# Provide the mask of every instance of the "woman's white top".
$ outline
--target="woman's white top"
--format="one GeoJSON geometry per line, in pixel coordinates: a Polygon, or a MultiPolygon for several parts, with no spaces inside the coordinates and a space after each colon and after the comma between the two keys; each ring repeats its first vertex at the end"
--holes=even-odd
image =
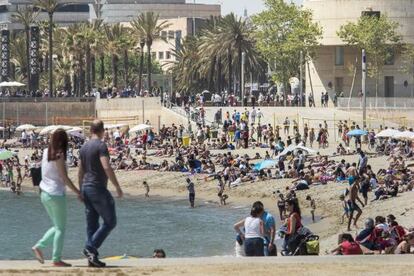
{"type": "Polygon", "coordinates": [[[245,228],[245,238],[262,238],[262,235],[260,229],[261,220],[260,218],[248,217],[245,220],[244,226],[245,228]]]}
{"type": "Polygon", "coordinates": [[[39,187],[43,191],[51,195],[58,196],[65,195],[66,191],[66,187],[63,181],[58,172],[57,165],[57,161],[48,161],[48,149],[45,149],[43,153],[41,169],[42,173],[42,179],[39,187]]]}

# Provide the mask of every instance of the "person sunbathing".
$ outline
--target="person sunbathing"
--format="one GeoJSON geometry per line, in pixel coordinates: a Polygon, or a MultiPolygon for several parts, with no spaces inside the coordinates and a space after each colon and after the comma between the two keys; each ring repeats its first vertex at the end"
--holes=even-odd
{"type": "Polygon", "coordinates": [[[138,168],[138,164],[136,159],[135,158],[133,159],[132,160],[131,164],[126,167],[127,172],[128,171],[135,170],[138,168]]]}

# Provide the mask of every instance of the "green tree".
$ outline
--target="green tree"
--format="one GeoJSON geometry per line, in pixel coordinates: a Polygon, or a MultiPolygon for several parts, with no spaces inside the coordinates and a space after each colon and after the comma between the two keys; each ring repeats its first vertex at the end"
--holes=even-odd
{"type": "Polygon", "coordinates": [[[22,77],[26,77],[27,82],[27,86],[30,90],[31,89],[30,84],[30,54],[29,50],[30,40],[30,26],[35,22],[38,15],[38,12],[33,10],[33,7],[29,6],[28,6],[24,9],[19,9],[14,13],[12,14],[12,18],[15,22],[23,25],[25,33],[26,39],[25,38],[26,54],[26,67],[24,71],[22,67],[21,70],[22,77]]]}
{"type": "Polygon", "coordinates": [[[147,61],[148,87],[151,92],[152,81],[151,77],[152,69],[151,70],[152,65],[152,61],[151,48],[154,41],[161,40],[165,40],[166,38],[161,37],[161,32],[171,25],[166,21],[159,21],[159,15],[152,12],[147,12],[145,13],[141,13],[131,24],[133,28],[134,32],[139,40],[144,39],[147,47],[147,61]]]}
{"type": "Polygon", "coordinates": [[[386,15],[381,15],[380,17],[365,15],[360,17],[357,22],[350,22],[340,27],[340,30],[336,33],[346,44],[357,47],[359,54],[363,48],[367,53],[368,73],[369,77],[375,78],[376,84],[376,97],[378,97],[378,87],[380,74],[383,67],[388,59],[393,58],[394,54],[401,43],[402,37],[398,32],[399,24],[389,19],[386,15]]]}
{"type": "MultiPolygon", "coordinates": [[[[253,25],[247,20],[237,16],[232,13],[223,18],[218,25],[216,34],[217,36],[216,40],[219,52],[223,53],[227,52],[228,59],[229,87],[230,92],[232,89],[231,84],[232,74],[232,62],[233,58],[237,62],[236,73],[239,84],[241,84],[242,76],[241,77],[242,69],[242,53],[244,52],[246,56],[246,63],[257,70],[260,69],[260,59],[255,47],[254,32],[253,25]]],[[[241,85],[239,85],[240,90],[241,92],[241,85]]]]}
{"type": "Polygon", "coordinates": [[[298,75],[299,68],[306,62],[315,56],[315,48],[319,45],[318,41],[322,36],[322,30],[318,23],[313,22],[312,17],[312,13],[310,10],[297,6],[293,3],[287,3],[282,0],[264,0],[266,10],[254,16],[253,21],[256,26],[256,36],[257,46],[260,52],[267,62],[272,70],[272,77],[274,81],[284,86],[285,90],[284,100],[286,105],[287,96],[286,91],[291,77],[298,75]],[[300,63],[300,53],[302,50],[304,57],[303,64],[300,63]]]}
{"type": "Polygon", "coordinates": [[[48,61],[48,67],[49,73],[48,78],[49,78],[48,82],[49,86],[49,92],[51,96],[54,96],[53,83],[53,30],[54,24],[53,17],[55,12],[61,7],[65,5],[60,3],[59,4],[57,0],[36,0],[34,5],[38,8],[46,12],[47,12],[49,21],[48,22],[48,56],[49,54],[48,61]]]}
{"type": "Polygon", "coordinates": [[[104,30],[105,30],[106,40],[105,39],[106,45],[106,50],[111,53],[112,62],[111,62],[113,86],[118,87],[118,66],[120,55],[125,53],[124,51],[130,43],[129,39],[130,35],[129,29],[123,26],[119,23],[111,25],[105,25],[104,30]]]}

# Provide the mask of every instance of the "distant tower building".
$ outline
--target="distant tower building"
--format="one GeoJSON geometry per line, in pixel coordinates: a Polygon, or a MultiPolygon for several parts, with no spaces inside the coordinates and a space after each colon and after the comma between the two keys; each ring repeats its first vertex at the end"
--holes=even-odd
{"type": "Polygon", "coordinates": [[[248,16],[248,12],[246,7],[244,10],[244,17],[247,18],[248,16]]]}

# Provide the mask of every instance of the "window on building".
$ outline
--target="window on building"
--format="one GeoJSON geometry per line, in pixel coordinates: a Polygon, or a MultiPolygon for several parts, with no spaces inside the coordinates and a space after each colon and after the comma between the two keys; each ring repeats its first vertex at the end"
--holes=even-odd
{"type": "Polygon", "coordinates": [[[158,52],[158,58],[159,60],[163,60],[164,58],[164,52],[158,52]]]}
{"type": "Polygon", "coordinates": [[[337,46],[335,49],[335,65],[338,66],[343,66],[344,64],[344,47],[342,46],[337,46]]]}
{"type": "Polygon", "coordinates": [[[161,34],[161,38],[163,39],[167,39],[167,32],[166,31],[162,31],[161,34]]]}
{"type": "Polygon", "coordinates": [[[151,52],[151,57],[153,60],[156,59],[156,52],[151,52]]]}
{"type": "Polygon", "coordinates": [[[395,53],[393,49],[389,49],[387,52],[385,59],[385,65],[394,65],[395,57],[395,53]]]}
{"type": "Polygon", "coordinates": [[[174,31],[168,31],[168,39],[174,39],[175,35],[174,37],[174,31]]]}
{"type": "Polygon", "coordinates": [[[365,16],[372,17],[380,18],[381,14],[381,12],[379,11],[362,11],[361,14],[361,16],[365,16]]]}
{"type": "Polygon", "coordinates": [[[168,51],[166,53],[166,59],[169,59],[167,60],[171,59],[171,53],[172,52],[168,51]]]}

